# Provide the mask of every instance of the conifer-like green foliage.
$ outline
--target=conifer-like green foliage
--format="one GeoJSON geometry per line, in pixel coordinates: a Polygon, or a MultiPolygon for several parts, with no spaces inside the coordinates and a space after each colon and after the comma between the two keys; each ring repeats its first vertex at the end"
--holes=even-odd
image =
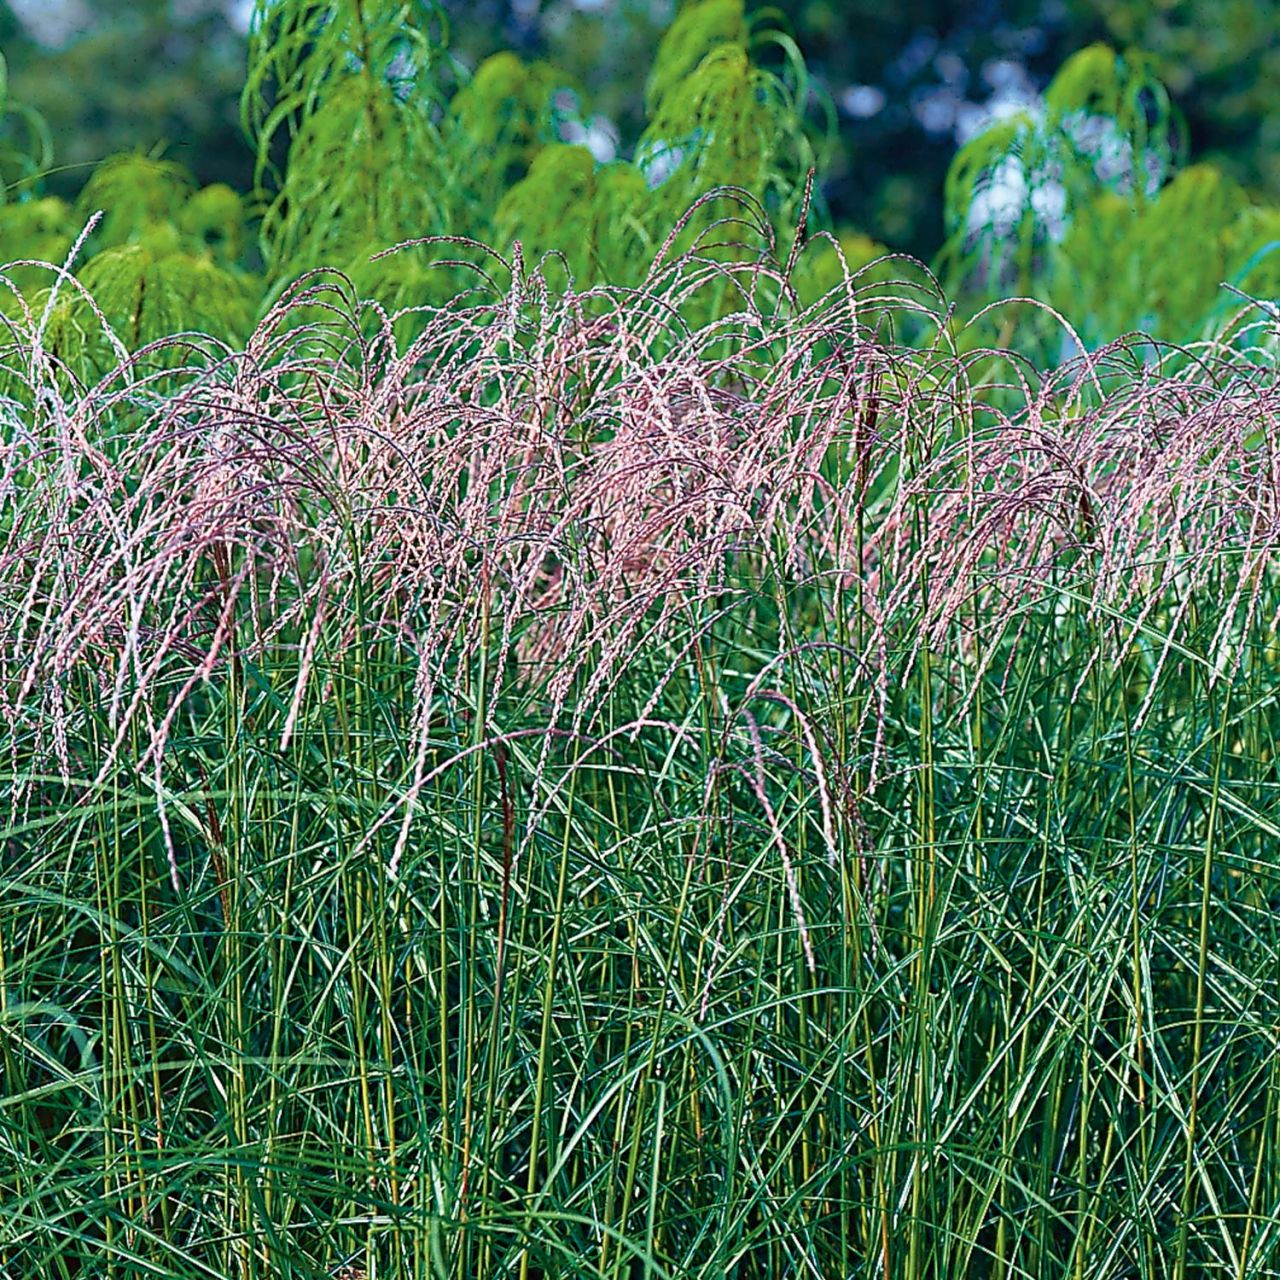
{"type": "Polygon", "coordinates": [[[646,107],[651,117],[669,93],[678,88],[683,80],[696,72],[704,59],[720,45],[746,46],[750,35],[742,0],[683,0],[671,25],[662,38],[646,89],[646,107]]]}
{"type": "MultiPolygon", "coordinates": [[[[198,190],[192,176],[178,163],[132,152],[111,158],[96,169],[77,201],[72,225],[78,228],[100,213],[77,275],[118,338],[133,350],[175,333],[197,331],[226,343],[238,343],[249,333],[258,309],[262,285],[242,264],[246,243],[246,213],[243,198],[222,183],[198,190]]],[[[104,338],[98,314],[77,291],[62,289],[50,319],[50,342],[71,368],[87,374],[110,366],[116,358],[112,344],[104,338]]]]}
{"type": "MultiPolygon", "coordinates": [[[[636,282],[659,244],[690,204],[722,181],[765,195],[770,136],[796,135],[797,125],[769,115],[751,96],[772,82],[747,64],[741,3],[687,5],[655,65],[653,104],[658,108],[664,83],[695,92],[685,123],[667,105],[658,125],[685,143],[677,165],[669,148],[663,174],[622,161],[600,166],[588,150],[560,141],[561,126],[582,106],[581,90],[552,66],[503,53],[485,62],[469,80],[449,64],[437,5],[370,0],[262,0],[255,14],[243,104],[244,122],[258,153],[258,225],[251,225],[245,198],[221,184],[200,190],[184,167],[153,153],[111,156],[94,171],[72,209],[38,193],[38,172],[49,162],[39,118],[4,102],[13,123],[0,161],[13,198],[0,208],[4,258],[62,262],[83,225],[98,217],[93,233],[78,251],[74,270],[95,301],[61,285],[46,331],[50,348],[77,376],[97,376],[119,353],[103,322],[131,349],[181,330],[201,330],[222,341],[237,343],[282,287],[308,269],[333,265],[346,272],[360,292],[398,310],[440,304],[477,276],[466,264],[493,269],[479,245],[492,242],[505,252],[521,240],[525,261],[560,253],[576,285],[636,282]],[[378,256],[399,241],[448,236],[450,240],[389,257],[378,256]],[[707,60],[730,54],[737,83],[707,60]],[[720,111],[721,122],[709,130],[697,115],[720,111]],[[264,283],[253,273],[259,253],[266,270],[264,283]],[[465,82],[450,99],[447,89],[459,77],[465,82]]],[[[19,266],[8,273],[4,312],[44,307],[54,276],[46,269],[19,266]]]]}
{"type": "MultiPolygon", "coordinates": [[[[26,258],[42,262],[62,263],[74,240],[77,223],[71,209],[64,201],[56,197],[40,197],[0,205],[0,245],[4,246],[5,256],[12,259],[26,258]]],[[[15,281],[45,281],[48,272],[34,268],[19,268],[8,273],[15,281]]],[[[0,310],[6,309],[4,301],[0,299],[0,310]]]]}
{"type": "MultiPolygon", "coordinates": [[[[703,0],[683,6],[657,53],[647,97],[650,119],[634,168],[627,161],[601,165],[586,148],[565,143],[562,127],[583,105],[581,90],[553,67],[504,53],[489,59],[450,97],[450,82],[462,73],[448,61],[437,6],[372,0],[262,0],[256,12],[243,105],[245,122],[258,150],[258,174],[266,204],[260,237],[268,277],[278,284],[316,265],[336,265],[369,282],[389,281],[386,272],[365,270],[373,254],[401,241],[443,236],[468,238],[507,250],[518,239],[528,260],[550,252],[563,254],[576,284],[635,283],[637,270],[695,203],[719,186],[738,186],[782,221],[794,212],[812,153],[803,119],[801,77],[792,85],[755,65],[742,0],[703,0]],[[288,156],[277,173],[272,158],[283,150],[288,156]]],[[[687,234],[690,241],[725,211],[708,206],[687,234]]]]}
{"type": "Polygon", "coordinates": [[[1094,342],[1133,327],[1182,338],[1195,335],[1187,330],[1205,319],[1220,301],[1235,303],[1234,297],[1220,298],[1222,282],[1230,282],[1251,292],[1271,292],[1261,261],[1250,267],[1249,261],[1266,242],[1268,221],[1274,226],[1277,212],[1254,207],[1243,188],[1211,166],[1195,164],[1183,170],[1153,198],[1135,211],[1126,201],[1095,201],[1062,243],[1062,304],[1080,312],[1094,342]],[[1075,297],[1065,295],[1066,281],[1075,280],[1075,297]]]}
{"type": "Polygon", "coordinates": [[[647,269],[653,236],[650,226],[650,192],[643,173],[633,163],[617,162],[597,170],[592,231],[596,265],[602,280],[623,282],[636,279],[647,269]]]}
{"type": "Polygon", "coordinates": [[[97,167],[81,192],[76,204],[76,215],[83,225],[95,212],[102,212],[102,219],[95,231],[95,244],[100,247],[125,244],[152,236],[171,235],[176,226],[180,212],[194,193],[195,185],[189,173],[180,164],[137,153],[126,153],[109,158],[97,167]]]}
{"type": "Polygon", "coordinates": [[[815,157],[802,111],[803,77],[790,84],[753,62],[751,33],[742,0],[696,0],[683,6],[658,48],[646,95],[647,124],[633,162],[592,168],[583,148],[548,148],[536,157],[527,176],[510,190],[499,205],[494,227],[500,244],[519,238],[528,252],[564,251],[577,281],[635,284],[656,250],[677,226],[683,228],[678,244],[685,249],[703,238],[715,242],[720,257],[754,253],[755,232],[743,219],[740,197],[708,200],[720,188],[736,188],[771,217],[776,227],[794,226],[806,174],[815,157]]]}
{"type": "Polygon", "coordinates": [[[258,0],[249,48],[249,71],[243,98],[244,121],[258,152],[257,174],[269,201],[260,238],[269,276],[279,279],[322,264],[347,265],[363,252],[384,248],[397,241],[442,230],[442,152],[431,110],[439,95],[434,74],[440,59],[440,13],[430,0],[394,3],[383,0],[258,0]],[[281,173],[272,164],[273,148],[287,140],[287,157],[281,173]]]}
{"type": "MultiPolygon", "coordinates": [[[[1174,342],[1197,338],[1239,303],[1220,289],[1224,282],[1255,293],[1275,290],[1266,248],[1278,212],[1255,205],[1243,188],[1206,163],[1184,168],[1186,145],[1183,125],[1149,58],[1136,51],[1119,56],[1105,46],[1092,46],[1066,62],[1048,89],[1041,115],[1024,112],[991,125],[959,151],[949,173],[946,192],[947,245],[941,259],[948,285],[974,307],[1010,294],[1040,298],[1068,317],[1087,347],[1095,347],[1131,330],[1143,330],[1174,342]]],[[[1028,348],[1046,360],[1055,354],[1034,337],[1057,328],[1033,316],[1022,325],[1028,348]]]]}
{"type": "Polygon", "coordinates": [[[467,162],[458,166],[455,199],[461,198],[473,206],[482,205],[488,197],[524,176],[540,150],[553,140],[557,93],[579,92],[557,68],[543,61],[525,62],[512,52],[501,52],[486,59],[451,101],[445,143],[467,162]]]}
{"type": "Polygon", "coordinates": [[[792,216],[814,154],[803,129],[801,113],[788,87],[777,77],[754,66],[746,45],[720,41],[714,24],[707,29],[709,49],[693,70],[681,76],[665,75],[661,49],[653,83],[667,86],[661,93],[651,90],[651,118],[641,143],[641,162],[655,184],[659,219],[675,221],[698,195],[725,186],[742,186],[773,212],[792,216]]]}
{"type": "MultiPolygon", "coordinates": [[[[58,283],[45,334],[47,348],[76,377],[94,377],[118,363],[120,344],[132,351],[180,332],[197,332],[226,343],[239,344],[252,328],[261,301],[261,282],[244,267],[247,221],[244,199],[224,184],[197,189],[194,179],[180,164],[132,152],[111,158],[96,168],[72,209],[58,198],[33,196],[0,207],[0,239],[10,260],[24,258],[60,267],[85,224],[97,220],[73,267],[81,289],[58,283]]],[[[57,277],[47,266],[10,267],[5,274],[12,287],[0,294],[0,312],[12,318],[27,310],[43,311],[57,277]]]]}
{"type": "Polygon", "coordinates": [[[62,289],[50,317],[47,345],[62,363],[81,376],[100,376],[118,363],[117,349],[102,331],[100,315],[106,319],[115,337],[133,352],[176,334],[187,332],[237,346],[252,328],[259,293],[252,280],[217,264],[209,253],[191,253],[162,235],[154,235],[138,242],[113,246],[93,255],[77,275],[93,302],[77,291],[62,289]]]}
{"type": "Polygon", "coordinates": [[[1180,126],[1166,94],[1140,55],[1121,58],[1103,46],[1091,46],[1068,60],[1049,87],[1041,114],[1022,111],[983,130],[958,151],[947,176],[944,215],[948,241],[941,257],[950,284],[988,299],[1011,291],[1026,295],[1044,272],[1065,229],[1097,199],[1116,195],[1138,210],[1168,176],[1178,161],[1180,126]]]}
{"type": "MultiPolygon", "coordinates": [[[[639,143],[638,162],[655,190],[655,220],[672,225],[704,194],[721,187],[741,187],[765,207],[779,227],[794,226],[807,171],[815,164],[815,154],[802,108],[808,91],[802,63],[789,63],[787,80],[756,65],[754,51],[774,34],[766,28],[753,31],[742,0],[687,0],[660,43],[646,91],[647,127],[639,143]]],[[[694,224],[695,229],[727,211],[714,204],[694,224]]]]}
{"type": "Polygon", "coordinates": [[[232,269],[242,261],[247,248],[247,217],[244,202],[237,192],[225,184],[213,184],[193,193],[178,215],[178,226],[185,237],[192,245],[204,245],[216,263],[232,269]]]}
{"type": "Polygon", "coordinates": [[[494,225],[500,244],[521,240],[525,252],[539,258],[548,253],[561,252],[576,281],[587,281],[593,273],[594,209],[596,195],[595,162],[590,150],[582,146],[557,143],[542,149],[534,159],[527,176],[506,193],[495,212],[494,225]]]}
{"type": "MultiPolygon", "coordinates": [[[[638,283],[662,242],[685,218],[685,248],[714,225],[722,256],[744,237],[759,242],[763,223],[749,228],[738,215],[744,198],[784,225],[794,214],[811,152],[798,104],[802,75],[789,84],[755,66],[742,0],[686,4],[657,53],[648,98],[651,118],[636,162],[599,163],[588,149],[561,141],[566,123],[585,108],[581,90],[552,66],[503,54],[488,60],[469,79],[448,62],[444,30],[434,3],[263,1],[255,12],[243,106],[245,125],[258,151],[260,223],[251,227],[244,197],[220,184],[200,191],[182,166],[156,155],[128,154],[109,158],[91,175],[71,214],[57,204],[35,204],[9,214],[9,253],[61,259],[79,227],[102,213],[75,266],[109,324],[131,348],[188,327],[234,343],[281,288],[305,271],[330,265],[346,272],[361,292],[397,309],[438,304],[455,293],[484,259],[484,242],[507,254],[518,240],[526,263],[558,254],[576,286],[638,283]],[[431,240],[409,253],[379,258],[382,251],[405,240],[431,240]],[[721,185],[740,189],[730,201],[706,199],[721,185]],[[265,267],[265,291],[251,269],[258,252],[265,267]]],[[[69,290],[52,311],[49,334],[53,346],[88,374],[113,354],[97,313],[69,290]]],[[[40,302],[50,277],[38,272],[31,299],[40,302]]]]}

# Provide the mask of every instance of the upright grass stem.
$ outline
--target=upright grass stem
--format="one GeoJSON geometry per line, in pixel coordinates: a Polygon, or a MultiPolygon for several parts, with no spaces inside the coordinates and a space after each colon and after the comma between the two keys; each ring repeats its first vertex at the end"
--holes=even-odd
{"type": "Polygon", "coordinates": [[[1175,1273],[1178,1280],[1185,1277],[1190,1236],[1192,1190],[1196,1175],[1198,1127],[1203,1064],[1206,982],[1209,957],[1213,879],[1222,784],[1222,773],[1230,727],[1231,685],[1229,680],[1219,708],[1214,685],[1209,681],[1207,690],[1210,704],[1210,718],[1216,740],[1202,861],[1194,1013],[1185,1134],[1185,1150],[1175,1273]]]}

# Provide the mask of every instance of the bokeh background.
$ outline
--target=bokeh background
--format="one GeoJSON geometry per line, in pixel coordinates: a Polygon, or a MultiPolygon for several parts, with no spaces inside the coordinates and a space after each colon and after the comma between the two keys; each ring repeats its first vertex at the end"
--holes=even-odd
{"type": "MultiPolygon", "coordinates": [[[[835,221],[857,227],[893,248],[929,258],[942,242],[942,188],[946,169],[957,147],[992,118],[1030,106],[1068,55],[1096,40],[1149,52],[1188,123],[1192,156],[1211,162],[1269,203],[1280,199],[1280,0],[828,0],[786,0],[752,7],[795,40],[812,74],[811,109],[836,123],[822,193],[835,221]]],[[[253,156],[240,127],[238,103],[252,0],[0,0],[0,47],[9,63],[11,95],[42,113],[53,134],[57,169],[46,185],[54,194],[74,195],[95,163],[121,149],[161,147],[205,183],[225,181],[242,190],[251,184],[253,156]]],[[[500,47],[549,60],[571,77],[581,99],[569,141],[584,141],[601,159],[630,154],[642,126],[643,84],[659,35],[674,14],[675,0],[447,0],[451,47],[460,75],[500,47]]],[[[782,61],[788,50],[779,43],[772,54],[782,61]]]]}

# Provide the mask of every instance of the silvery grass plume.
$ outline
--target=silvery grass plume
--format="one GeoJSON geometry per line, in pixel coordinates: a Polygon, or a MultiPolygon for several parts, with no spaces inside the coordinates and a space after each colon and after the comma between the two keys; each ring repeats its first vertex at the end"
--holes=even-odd
{"type": "Polygon", "coordinates": [[[1087,601],[1090,618],[1135,638],[1157,610],[1215,609],[1223,652],[1260,609],[1275,610],[1262,587],[1278,524],[1276,464],[1265,429],[1277,397],[1269,371],[1218,353],[1133,374],[1134,346],[1124,341],[1041,376],[1000,352],[957,350],[935,299],[881,285],[860,298],[855,280],[804,312],[790,304],[781,267],[720,262],[694,255],[654,276],[652,293],[554,292],[534,266],[504,291],[421,312],[413,339],[335,273],[314,273],[287,290],[239,353],[181,336],[131,355],[96,385],[82,387],[41,353],[35,315],[10,322],[5,364],[3,709],[12,740],[59,772],[102,782],[133,734],[146,741],[136,765],[155,769],[158,796],[167,740],[188,699],[273,653],[292,653],[285,746],[306,706],[332,693],[315,661],[322,630],[330,664],[376,637],[401,649],[415,674],[417,757],[424,756],[439,685],[490,645],[488,705],[513,695],[580,733],[639,662],[649,683],[632,710],[641,721],[654,711],[666,682],[722,620],[765,625],[774,648],[802,647],[854,596],[866,729],[926,646],[944,648],[953,633],[972,663],[993,662],[1031,597],[1068,591],[1087,601]],[[697,330],[680,321],[681,298],[727,280],[743,305],[697,330]],[[909,347],[880,338],[897,312],[933,323],[933,338],[909,347]],[[110,736],[84,742],[75,731],[88,687],[102,704],[110,736]]]}

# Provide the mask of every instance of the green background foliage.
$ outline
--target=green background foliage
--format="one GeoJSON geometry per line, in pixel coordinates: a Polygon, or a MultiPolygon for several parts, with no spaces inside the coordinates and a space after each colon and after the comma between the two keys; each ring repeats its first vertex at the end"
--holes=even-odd
{"type": "MultiPolygon", "coordinates": [[[[1264,298],[1274,291],[1275,178],[1268,139],[1280,112],[1266,68],[1280,42],[1274,5],[1228,6],[1211,24],[1195,4],[1170,7],[1012,4],[969,14],[920,3],[873,19],[856,4],[753,8],[738,0],[687,0],[674,9],[622,0],[598,9],[409,3],[260,4],[247,45],[222,5],[104,5],[57,49],[36,45],[29,30],[0,8],[12,66],[2,167],[9,197],[0,215],[7,257],[60,258],[94,209],[107,210],[76,267],[99,287],[104,312],[130,344],[160,337],[179,308],[226,341],[240,338],[289,278],[320,265],[340,267],[390,305],[449,297],[466,271],[435,262],[481,261],[466,239],[508,255],[518,239],[527,262],[554,252],[577,286],[636,284],[672,230],[683,224],[676,248],[728,239],[713,257],[789,242],[800,217],[807,170],[817,173],[806,229],[835,231],[857,269],[892,251],[910,251],[937,270],[965,314],[1006,295],[1033,295],[1067,315],[1087,348],[1138,328],[1177,342],[1200,337],[1235,305],[1222,283],[1264,298]],[[404,241],[427,241],[409,254],[376,261],[378,252],[404,241]],[[740,188],[743,198],[706,200],[720,187],[740,188]],[[1014,88],[983,96],[982,79],[1014,88]],[[1116,42],[1082,47],[1090,33],[1116,42]]],[[[818,244],[797,263],[799,294],[812,302],[841,275],[835,249],[818,244]]],[[[1006,334],[1040,361],[1064,354],[1052,321],[1024,314],[1006,334]]]]}
{"type": "MultiPolygon", "coordinates": [[[[1210,22],[1198,6],[1005,5],[970,13],[919,3],[873,19],[858,4],[752,7],[739,0],[686,0],[674,9],[626,1],[595,7],[358,3],[259,3],[247,45],[221,4],[104,5],[57,49],[37,47],[28,28],[0,9],[13,71],[5,121],[5,257],[60,257],[94,208],[108,211],[77,264],[102,288],[101,305],[130,343],[158,338],[179,306],[225,340],[239,338],[289,279],[319,265],[340,267],[391,305],[450,296],[463,268],[431,265],[485,257],[459,244],[470,239],[508,256],[517,239],[527,262],[554,252],[577,286],[637,284],[659,246],[681,224],[677,249],[727,236],[747,253],[795,234],[809,168],[818,174],[806,229],[835,231],[859,268],[894,250],[912,252],[938,271],[965,314],[1007,295],[1033,295],[1067,315],[1088,349],[1137,328],[1177,342],[1200,337],[1232,309],[1223,282],[1258,297],[1275,292],[1276,178],[1268,139],[1280,112],[1267,68],[1280,42],[1274,5],[1229,5],[1210,22]],[[431,238],[408,256],[375,261],[384,248],[431,238]],[[734,201],[706,198],[720,187],[740,188],[755,212],[734,201]],[[156,297],[186,268],[181,297],[156,297]],[[1006,87],[982,102],[981,79],[1006,87]],[[231,94],[240,134],[230,136],[231,94]]],[[[798,265],[802,297],[810,302],[840,278],[835,250],[817,245],[798,265]]],[[[1018,343],[1040,361],[1063,355],[1053,323],[1025,315],[1015,325],[1018,343]]]]}

